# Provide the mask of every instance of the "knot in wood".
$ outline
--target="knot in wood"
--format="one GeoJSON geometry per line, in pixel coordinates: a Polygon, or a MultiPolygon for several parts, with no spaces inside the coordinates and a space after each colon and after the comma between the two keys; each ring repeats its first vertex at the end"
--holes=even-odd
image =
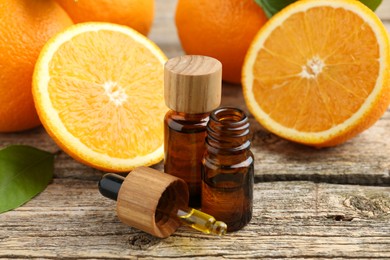
{"type": "Polygon", "coordinates": [[[366,217],[379,217],[388,214],[390,214],[390,199],[389,197],[381,196],[373,196],[369,198],[368,197],[360,196],[350,196],[344,201],[344,205],[357,211],[362,215],[366,217]]]}
{"type": "Polygon", "coordinates": [[[128,242],[131,249],[140,250],[145,250],[156,244],[157,244],[162,240],[146,233],[141,233],[143,234],[138,234],[129,237],[128,242]]]}

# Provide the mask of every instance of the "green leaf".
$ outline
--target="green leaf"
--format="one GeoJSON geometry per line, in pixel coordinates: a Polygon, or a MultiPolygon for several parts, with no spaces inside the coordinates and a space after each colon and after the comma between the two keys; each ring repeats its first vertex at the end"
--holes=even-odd
{"type": "Polygon", "coordinates": [[[45,189],[52,178],[54,169],[54,154],[28,146],[14,145],[0,150],[0,213],[17,208],[45,189]]]}
{"type": "Polygon", "coordinates": [[[264,11],[268,18],[272,17],[275,14],[281,10],[288,5],[296,1],[297,0],[255,0],[255,1],[264,11]]]}
{"type": "Polygon", "coordinates": [[[382,0],[360,0],[360,2],[361,2],[371,9],[373,11],[375,11],[378,7],[381,4],[382,0]]]}
{"type": "MultiPolygon", "coordinates": [[[[291,3],[296,2],[296,0],[254,0],[264,11],[269,19],[271,17],[275,14],[291,3]]],[[[372,10],[375,11],[377,7],[381,4],[382,0],[360,0],[361,2],[367,6],[372,10]]]]}

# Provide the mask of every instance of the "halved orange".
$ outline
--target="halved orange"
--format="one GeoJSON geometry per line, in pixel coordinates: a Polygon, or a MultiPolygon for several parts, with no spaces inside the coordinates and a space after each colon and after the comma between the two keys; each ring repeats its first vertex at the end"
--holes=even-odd
{"type": "Polygon", "coordinates": [[[164,103],[163,86],[163,65],[167,58],[156,45],[139,33],[127,27],[106,23],[85,23],[72,26],[49,40],[43,49],[35,67],[33,79],[33,96],[39,116],[45,128],[58,145],[74,158],[90,166],[107,171],[124,172],[141,165],[149,165],[159,162],[163,157],[163,119],[167,109],[164,103]]]}
{"type": "Polygon", "coordinates": [[[366,129],[376,122],[388,107],[390,100],[389,72],[390,68],[389,41],[386,29],[378,17],[369,9],[358,1],[352,0],[302,0],[290,5],[272,18],[257,34],[247,54],[244,65],[242,83],[246,103],[254,117],[268,130],[282,137],[296,142],[319,147],[336,145],[342,143],[366,129]]]}

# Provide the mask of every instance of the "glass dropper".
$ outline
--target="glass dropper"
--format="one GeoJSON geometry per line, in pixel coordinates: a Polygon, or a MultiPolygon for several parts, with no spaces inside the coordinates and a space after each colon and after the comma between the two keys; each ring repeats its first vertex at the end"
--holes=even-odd
{"type": "MultiPolygon", "coordinates": [[[[187,207],[182,207],[172,212],[167,212],[166,207],[162,207],[159,202],[159,206],[157,208],[156,217],[176,218],[183,224],[206,234],[211,234],[221,236],[226,234],[227,229],[227,225],[221,221],[217,221],[214,217],[199,210],[187,207]]],[[[99,182],[99,190],[102,195],[113,200],[117,200],[119,191],[125,178],[120,175],[112,173],[106,173],[99,182]]],[[[169,200],[163,202],[163,204],[169,203],[169,200]]]]}

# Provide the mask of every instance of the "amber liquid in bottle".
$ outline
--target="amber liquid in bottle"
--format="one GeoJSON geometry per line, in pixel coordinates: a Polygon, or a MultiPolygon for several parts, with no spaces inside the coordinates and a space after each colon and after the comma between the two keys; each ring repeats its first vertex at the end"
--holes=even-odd
{"type": "Polygon", "coordinates": [[[200,207],[201,198],[201,175],[202,159],[206,148],[205,147],[206,127],[209,115],[209,113],[197,114],[191,114],[176,112],[171,110],[165,115],[164,126],[164,147],[165,151],[164,170],[165,172],[182,179],[187,183],[190,195],[189,206],[192,207],[200,207]]]}
{"type": "Polygon", "coordinates": [[[220,108],[211,113],[209,122],[207,126],[208,135],[206,139],[206,144],[207,150],[204,156],[202,171],[202,211],[214,216],[227,224],[229,232],[238,230],[245,226],[252,218],[253,196],[254,170],[254,160],[253,155],[250,150],[249,131],[249,124],[248,119],[242,111],[232,108],[220,108]]]}

